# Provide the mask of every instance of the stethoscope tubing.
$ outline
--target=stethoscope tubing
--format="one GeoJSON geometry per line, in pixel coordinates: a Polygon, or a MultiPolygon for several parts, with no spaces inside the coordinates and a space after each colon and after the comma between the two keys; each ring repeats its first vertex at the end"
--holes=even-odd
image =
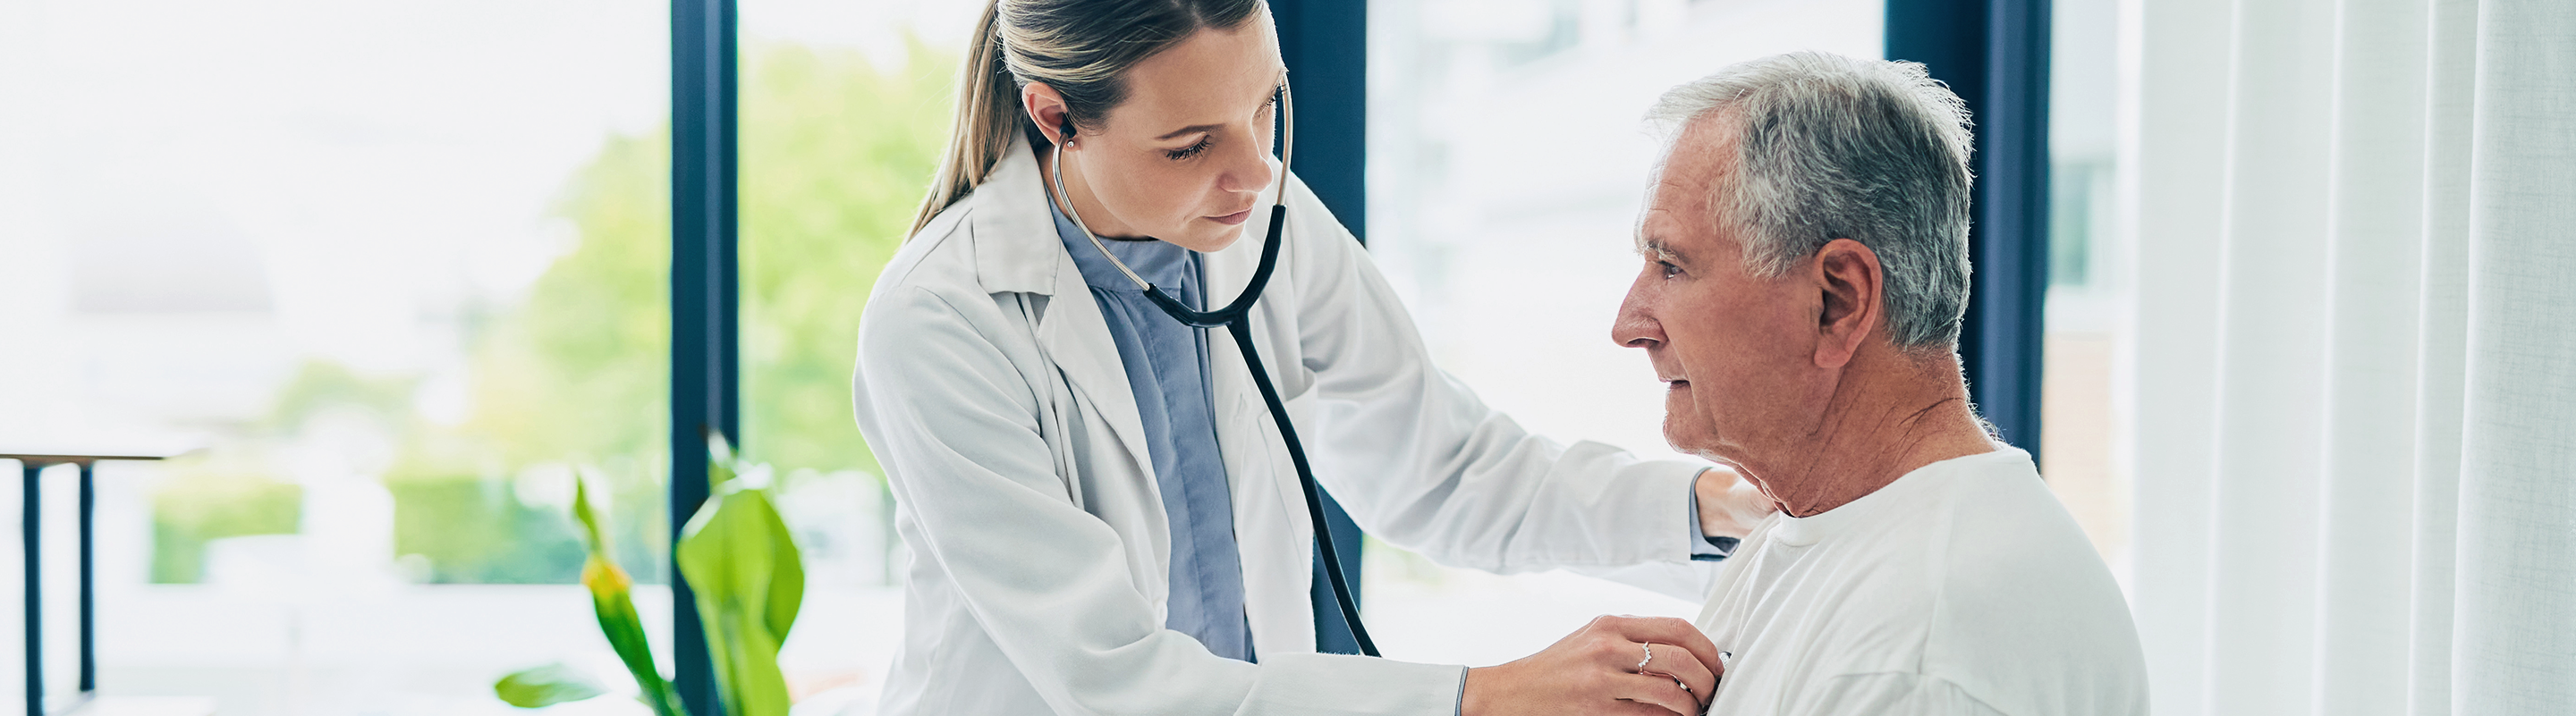
{"type": "Polygon", "coordinates": [[[1225,325],[1246,360],[1255,383],[1260,391],[1298,474],[1312,528],[1332,591],[1351,635],[1364,656],[1381,656],[1361,621],[1326,518],[1321,494],[1296,431],[1254,345],[1248,320],[1239,318],[1225,325]]]}
{"type": "Polygon", "coordinates": [[[1224,307],[1211,311],[1195,311],[1129,269],[1089,230],[1064,194],[1062,175],[1064,140],[1056,143],[1052,170],[1055,198],[1060,207],[1093,244],[1155,304],[1174,319],[1197,330],[1224,326],[1240,351],[1296,469],[1306,504],[1311,529],[1338,607],[1351,636],[1363,654],[1374,658],[1381,655],[1362,623],[1324,512],[1321,492],[1292,422],[1251,336],[1250,312],[1273,275],[1283,242],[1288,161],[1293,154],[1293,119],[1287,88],[1282,85],[1281,117],[1286,128],[1278,190],[1267,226],[1267,236],[1257,268],[1241,295],[1224,307]]]}

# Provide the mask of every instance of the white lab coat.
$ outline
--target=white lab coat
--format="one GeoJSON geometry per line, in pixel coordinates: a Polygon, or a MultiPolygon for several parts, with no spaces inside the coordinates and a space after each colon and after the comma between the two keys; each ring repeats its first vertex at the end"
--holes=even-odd
{"type": "MultiPolygon", "coordinates": [[[[906,581],[905,630],[880,706],[888,716],[971,714],[1450,714],[1455,708],[1463,667],[1314,653],[1310,524],[1294,469],[1239,352],[1221,328],[1209,332],[1213,413],[1232,492],[1256,664],[1216,657],[1188,635],[1164,629],[1170,534],[1133,395],[1099,309],[1053,227],[1034,157],[1023,139],[977,192],[941,213],[900,250],[880,276],[861,325],[854,389],[858,421],[891,481],[899,533],[913,557],[906,581]]],[[[1687,493],[1699,464],[1645,462],[1597,442],[1566,447],[1527,433],[1434,366],[1413,324],[1366,253],[1301,182],[1292,181],[1286,242],[1273,280],[1252,316],[1257,344],[1282,395],[1288,397],[1320,481],[1372,535],[1447,563],[1498,572],[1644,565],[1678,592],[1702,588],[1707,574],[1689,562],[1687,493]]],[[[1209,297],[1236,297],[1257,264],[1268,199],[1237,244],[1204,258],[1209,297]]]]}

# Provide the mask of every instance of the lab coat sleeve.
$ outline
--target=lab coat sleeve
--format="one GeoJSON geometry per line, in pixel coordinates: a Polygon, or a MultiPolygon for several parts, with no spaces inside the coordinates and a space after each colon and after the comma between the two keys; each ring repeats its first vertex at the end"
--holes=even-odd
{"type": "Polygon", "coordinates": [[[1306,375],[1289,377],[1291,386],[1310,381],[1322,432],[1309,442],[1320,481],[1369,533],[1444,563],[1503,573],[1573,567],[1589,571],[1654,562],[1671,565],[1655,572],[1703,571],[1690,565],[1689,488],[1702,463],[1641,461],[1625,451],[1592,441],[1566,446],[1530,433],[1481,401],[1466,386],[1437,368],[1409,315],[1366,252],[1299,181],[1291,198],[1292,223],[1308,218],[1296,239],[1297,339],[1306,375]]]}
{"type": "MultiPolygon", "coordinates": [[[[950,301],[929,290],[899,286],[874,297],[863,324],[854,388],[860,424],[886,469],[891,489],[921,540],[910,547],[943,567],[972,617],[1057,714],[1415,714],[1447,716],[1456,704],[1458,668],[1325,655],[1287,655],[1258,665],[1216,657],[1183,633],[1164,629],[1132,579],[1114,530],[1073,503],[1040,432],[1038,396],[991,335],[1009,335],[1011,319],[989,304],[950,301]]],[[[1007,674],[966,674],[959,679],[1009,678],[1007,674]]]]}

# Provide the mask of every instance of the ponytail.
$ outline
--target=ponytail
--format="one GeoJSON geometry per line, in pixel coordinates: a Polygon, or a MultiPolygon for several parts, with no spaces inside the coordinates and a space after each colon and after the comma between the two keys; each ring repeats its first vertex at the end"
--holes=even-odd
{"type": "Polygon", "coordinates": [[[911,230],[915,234],[938,215],[979,188],[1013,144],[1013,132],[1024,131],[1042,142],[1044,138],[1025,120],[1019,89],[1028,82],[1043,82],[1064,97],[1068,119],[1078,126],[1091,127],[1125,98],[1124,72],[1139,62],[1177,44],[1202,28],[1238,28],[1264,13],[1262,0],[990,0],[985,6],[960,74],[958,102],[949,144],[911,230]]]}
{"type": "Polygon", "coordinates": [[[1008,69],[999,26],[999,2],[987,2],[976,27],[972,47],[959,72],[959,97],[949,142],[930,189],[908,234],[920,231],[934,217],[979,187],[1012,144],[1012,134],[1021,126],[1018,87],[1008,69]]]}

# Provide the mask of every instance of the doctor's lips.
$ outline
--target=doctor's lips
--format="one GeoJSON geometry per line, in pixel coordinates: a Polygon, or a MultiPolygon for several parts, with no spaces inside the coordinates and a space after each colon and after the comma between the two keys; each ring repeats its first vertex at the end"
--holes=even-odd
{"type": "Polygon", "coordinates": [[[1227,225],[1240,225],[1249,218],[1252,209],[1248,208],[1240,211],[1226,215],[1203,217],[1227,225]]]}

